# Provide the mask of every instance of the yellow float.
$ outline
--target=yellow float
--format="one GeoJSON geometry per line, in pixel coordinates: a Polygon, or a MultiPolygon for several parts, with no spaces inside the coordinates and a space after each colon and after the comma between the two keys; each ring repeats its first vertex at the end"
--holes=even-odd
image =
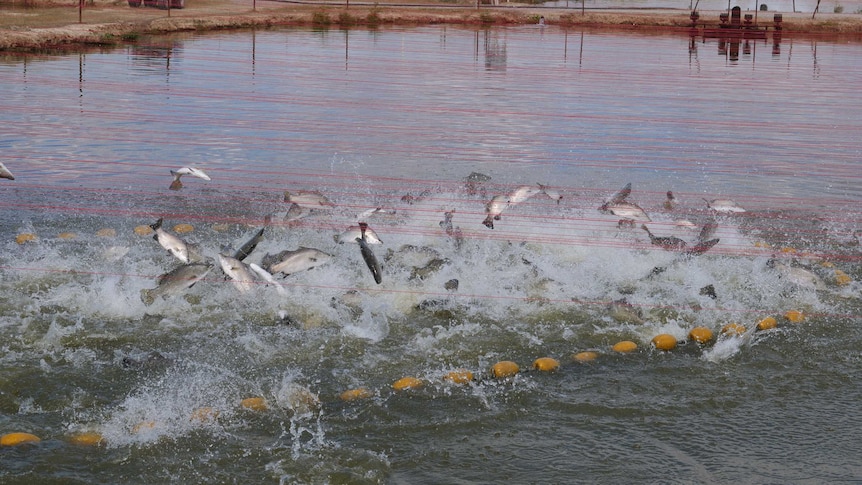
{"type": "Polygon", "coordinates": [[[24,432],[14,432],[0,436],[0,446],[14,446],[27,443],[37,443],[41,441],[40,438],[32,434],[24,432]]]}
{"type": "Polygon", "coordinates": [[[145,236],[153,233],[154,232],[152,228],[148,225],[139,225],[134,228],[135,235],[136,234],[140,236],[145,236]]]}
{"type": "Polygon", "coordinates": [[[584,351],[575,354],[572,356],[573,360],[578,362],[585,363],[591,362],[595,361],[598,357],[599,353],[592,351],[584,351]]]}
{"type": "Polygon", "coordinates": [[[398,391],[421,388],[423,386],[423,382],[420,379],[412,377],[403,377],[392,384],[393,389],[398,391]]]}
{"type": "Polygon", "coordinates": [[[181,224],[176,224],[173,229],[176,233],[180,233],[180,234],[193,232],[194,228],[192,225],[185,223],[179,223],[181,224]]]}
{"type": "Polygon", "coordinates": [[[612,350],[619,353],[629,353],[635,351],[637,348],[637,344],[632,341],[622,341],[613,345],[612,350]]]}
{"type": "Polygon", "coordinates": [[[346,390],[339,395],[339,398],[344,401],[353,401],[362,399],[366,399],[372,396],[372,394],[367,388],[359,388],[346,390]]]}
{"type": "Polygon", "coordinates": [[[840,269],[835,269],[834,272],[835,283],[840,286],[846,285],[852,282],[852,278],[840,269]]]}
{"type": "Polygon", "coordinates": [[[722,327],[721,334],[728,336],[740,336],[746,332],[746,327],[740,324],[736,323],[729,323],[722,327]]]}
{"type": "Polygon", "coordinates": [[[764,318],[757,323],[757,329],[761,331],[772,329],[777,327],[777,321],[774,317],[770,316],[764,318]]]}
{"type": "Polygon", "coordinates": [[[651,342],[654,347],[659,350],[668,351],[675,349],[677,345],[677,339],[673,336],[669,334],[659,334],[654,337],[651,342]]]}
{"type": "Polygon", "coordinates": [[[705,327],[694,327],[689,333],[689,339],[690,339],[702,345],[708,344],[713,338],[713,332],[709,329],[705,327]]]}
{"type": "Polygon", "coordinates": [[[533,368],[540,371],[547,372],[551,372],[559,370],[560,365],[559,361],[555,359],[549,357],[537,358],[533,363],[533,368]]]}
{"type": "Polygon", "coordinates": [[[798,310],[790,310],[784,313],[784,318],[791,322],[795,323],[799,323],[803,321],[805,317],[802,311],[798,310]]]}
{"type": "Polygon", "coordinates": [[[28,242],[33,242],[37,240],[36,235],[31,233],[23,233],[16,236],[16,241],[19,245],[24,244],[28,242]]]}
{"type": "Polygon", "coordinates": [[[71,232],[65,232],[58,234],[57,238],[62,239],[74,239],[78,236],[75,233],[71,232]]]}
{"type": "Polygon", "coordinates": [[[509,361],[500,361],[492,366],[491,371],[493,377],[497,378],[501,378],[510,377],[516,375],[520,370],[519,366],[515,362],[509,361]]]}
{"type": "Polygon", "coordinates": [[[240,405],[244,408],[255,411],[267,411],[268,407],[266,400],[262,397],[249,397],[241,400],[240,405]]]}
{"type": "Polygon", "coordinates": [[[100,433],[96,432],[81,432],[73,434],[69,438],[69,442],[76,445],[85,446],[95,446],[103,444],[105,442],[104,438],[100,433]]]}
{"type": "Polygon", "coordinates": [[[116,230],[112,228],[102,228],[95,233],[99,237],[111,237],[111,238],[116,236],[116,230]]]}
{"type": "Polygon", "coordinates": [[[191,413],[190,420],[195,421],[202,423],[207,423],[214,422],[220,414],[215,408],[206,406],[207,407],[201,407],[196,409],[191,413]]]}
{"type": "Polygon", "coordinates": [[[472,372],[468,370],[464,369],[459,369],[448,372],[444,377],[444,380],[451,382],[455,384],[467,384],[473,381],[474,376],[472,372]]]}

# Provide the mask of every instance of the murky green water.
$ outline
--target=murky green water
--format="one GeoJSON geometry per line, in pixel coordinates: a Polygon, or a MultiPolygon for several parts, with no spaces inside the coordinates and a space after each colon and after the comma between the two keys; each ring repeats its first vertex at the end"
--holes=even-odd
{"type": "Polygon", "coordinates": [[[859,477],[860,433],[860,199],[858,167],[862,107],[858,95],[860,43],[842,39],[729,39],[571,31],[535,26],[474,32],[443,27],[365,31],[270,30],[142,40],[137,46],[101,52],[7,57],[0,69],[3,162],[16,178],[0,183],[0,433],[27,432],[42,438],[37,444],[0,447],[2,483],[625,483],[813,483],[851,481],[859,477]],[[218,265],[218,253],[231,254],[266,224],[270,223],[246,263],[263,264],[264,256],[308,246],[332,256],[314,267],[240,290],[218,265]],[[140,294],[182,263],[138,228],[159,219],[214,266],[197,284],[146,304],[140,294]],[[720,242],[699,256],[663,250],[639,226],[597,209],[629,181],[633,187],[626,201],[644,208],[656,237],[680,237],[688,250],[712,237],[720,242]],[[382,283],[376,284],[353,237],[337,238],[362,220],[383,240],[369,247],[381,265],[382,283]],[[491,229],[482,224],[491,197],[544,183],[546,191],[505,207],[491,229]],[[688,339],[689,330],[703,326],[717,335],[732,321],[751,330],[701,347],[688,339]],[[334,203],[295,215],[284,196],[315,190],[334,203]],[[203,169],[212,180],[183,176],[181,190],[169,190],[171,171],[187,166],[203,169]],[[747,212],[727,213],[709,210],[704,199],[734,199],[747,212]],[[666,353],[650,347],[651,338],[664,332],[679,339],[679,347],[666,353]],[[513,360],[522,372],[504,380],[490,376],[492,365],[513,360]],[[97,431],[105,441],[95,448],[72,442],[78,432],[97,431]],[[530,368],[537,357],[555,357],[561,368],[551,374],[530,368]],[[396,392],[392,384],[406,375],[419,378],[424,387],[396,392]],[[454,384],[444,377],[457,368],[473,372],[470,384],[454,384]],[[640,345],[631,355],[610,350],[621,339],[640,345]],[[345,402],[343,390],[367,388],[368,398],[345,402]],[[757,321],[776,316],[779,328],[754,332],[757,321]],[[578,363],[572,355],[589,350],[600,354],[593,363],[578,363]],[[263,397],[266,411],[241,406],[248,397],[263,397]],[[787,310],[803,310],[805,320],[794,324],[783,317],[787,310]],[[668,189],[677,197],[674,209],[663,207],[668,189]],[[701,227],[715,220],[715,234],[700,236],[701,227]]]}

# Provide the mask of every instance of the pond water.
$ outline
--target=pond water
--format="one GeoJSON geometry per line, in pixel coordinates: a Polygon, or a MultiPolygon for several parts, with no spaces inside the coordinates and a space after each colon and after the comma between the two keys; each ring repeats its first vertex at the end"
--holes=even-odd
{"type": "Polygon", "coordinates": [[[862,43],[859,39],[811,37],[718,38],[703,34],[619,33],[534,26],[480,30],[436,26],[365,31],[283,29],[147,38],[123,48],[4,56],[0,65],[1,160],[16,179],[0,181],[0,433],[29,432],[41,442],[0,448],[0,480],[4,483],[405,483],[838,482],[862,477],[860,242],[862,212],[859,161],[862,150],[862,43]],[[303,247],[320,250],[312,262],[276,275],[228,276],[303,247]],[[149,232],[159,218],[162,242],[175,235],[201,264],[185,265],[149,232]],[[232,255],[262,229],[262,238],[244,260],[221,269],[219,254],[232,255]],[[499,361],[514,361],[522,372],[499,379],[490,370],[499,361]],[[189,288],[161,275],[181,270],[200,279],[189,288]],[[170,170],[202,169],[210,180],[185,174],[177,191],[170,170]],[[88,430],[104,438],[100,447],[75,443],[75,437],[88,430]],[[662,333],[679,342],[672,351],[658,350],[650,341],[662,333]],[[396,390],[393,383],[408,375],[423,382],[420,388],[396,390]],[[541,356],[558,360],[556,373],[532,368],[541,356]],[[716,337],[700,346],[688,334],[699,326],[716,337]],[[463,368],[474,374],[465,384],[450,381],[449,373],[463,368]],[[356,240],[358,222],[368,223],[365,251],[356,240]],[[631,354],[611,350],[624,339],[638,344],[631,354]],[[757,330],[757,322],[774,316],[777,328],[757,330]],[[730,322],[747,327],[741,335],[721,331],[730,322]],[[359,389],[367,395],[348,401],[340,393],[359,389]],[[745,212],[718,211],[730,199],[745,212]],[[583,351],[597,352],[591,363],[573,357],[583,351]],[[255,409],[245,398],[262,398],[266,409],[255,409]]]}

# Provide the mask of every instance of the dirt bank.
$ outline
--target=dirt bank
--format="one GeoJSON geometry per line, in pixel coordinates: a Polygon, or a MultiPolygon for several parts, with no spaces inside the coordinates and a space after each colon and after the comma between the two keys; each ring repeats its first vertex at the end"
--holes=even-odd
{"type": "MultiPolygon", "coordinates": [[[[536,23],[543,15],[547,24],[604,28],[649,30],[688,29],[691,24],[688,10],[611,10],[582,12],[578,9],[528,7],[484,7],[477,9],[475,5],[435,4],[405,6],[380,2],[372,4],[351,3],[346,8],[344,4],[325,3],[303,4],[261,0],[188,0],[184,9],[163,10],[141,7],[130,7],[125,0],[87,0],[82,10],[76,4],[33,4],[34,0],[28,0],[28,6],[3,4],[0,13],[0,50],[29,50],[80,44],[110,44],[133,41],[141,35],[182,31],[209,30],[298,25],[312,25],[339,28],[350,26],[421,25],[435,24],[496,25],[536,23]]],[[[819,13],[814,20],[810,14],[790,14],[784,13],[783,30],[787,35],[797,33],[838,34],[862,40],[862,15],[853,13],[847,14],[819,13]]],[[[719,12],[702,11],[699,24],[718,24],[719,12]]],[[[760,23],[772,29],[772,12],[762,12],[760,23]]]]}

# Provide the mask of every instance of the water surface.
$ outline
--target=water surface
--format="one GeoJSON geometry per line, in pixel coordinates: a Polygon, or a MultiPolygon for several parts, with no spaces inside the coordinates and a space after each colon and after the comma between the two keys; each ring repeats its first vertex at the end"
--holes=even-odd
{"type": "Polygon", "coordinates": [[[860,476],[860,269],[859,256],[862,99],[858,95],[862,44],[840,40],[791,38],[731,39],[571,30],[535,26],[475,31],[441,26],[360,31],[273,30],[152,38],[122,49],[5,58],[0,70],[3,162],[17,179],[0,181],[0,350],[0,433],[25,430],[43,438],[39,445],[0,448],[3,482],[208,483],[558,483],[683,482],[687,483],[851,481],[860,476]],[[266,224],[270,223],[247,263],[263,264],[263,255],[312,246],[333,256],[319,266],[240,291],[217,265],[218,252],[232,253],[266,224]],[[200,283],[147,305],[140,295],[181,263],[149,236],[133,231],[159,219],[215,265],[200,283]],[[597,208],[630,181],[632,201],[649,213],[651,232],[697,245],[702,226],[715,220],[717,244],[703,255],[688,256],[652,245],[645,231],[597,208]],[[729,337],[702,348],[687,339],[690,329],[740,323],[750,328],[767,316],[777,317],[779,328],[729,337]],[[376,285],[356,243],[335,238],[362,219],[384,242],[370,247],[381,263],[383,280],[376,285]],[[482,224],[490,198],[542,183],[560,202],[542,193],[506,209],[491,229],[482,224]],[[316,190],[333,202],[294,221],[285,193],[316,190]],[[183,189],[170,191],[171,171],[186,165],[204,169],[212,181],[183,176],[183,189]],[[99,449],[70,444],[70,437],[82,430],[97,430],[107,441],[99,449]],[[514,361],[525,371],[510,379],[493,379],[488,370],[501,359],[514,361]],[[659,333],[673,334],[682,344],[670,353],[651,349],[650,340],[659,333]],[[704,200],[732,199],[747,212],[715,213],[704,200]],[[534,359],[547,355],[561,361],[556,373],[530,371],[534,359]],[[421,378],[425,387],[400,393],[391,385],[404,375],[421,378]],[[450,384],[443,376],[463,367],[476,375],[469,385],[450,384]],[[618,340],[634,340],[641,349],[626,356],[609,350],[618,340]],[[241,398],[265,397],[268,411],[245,410],[241,398]],[[372,396],[347,403],[338,394],[362,386],[372,396]],[[578,364],[571,355],[589,349],[601,354],[593,364],[578,364]],[[793,324],[782,316],[788,310],[803,310],[806,320],[793,324]],[[663,207],[667,190],[679,201],[673,209],[663,207]],[[177,233],[179,222],[193,225],[192,233],[177,233]]]}

